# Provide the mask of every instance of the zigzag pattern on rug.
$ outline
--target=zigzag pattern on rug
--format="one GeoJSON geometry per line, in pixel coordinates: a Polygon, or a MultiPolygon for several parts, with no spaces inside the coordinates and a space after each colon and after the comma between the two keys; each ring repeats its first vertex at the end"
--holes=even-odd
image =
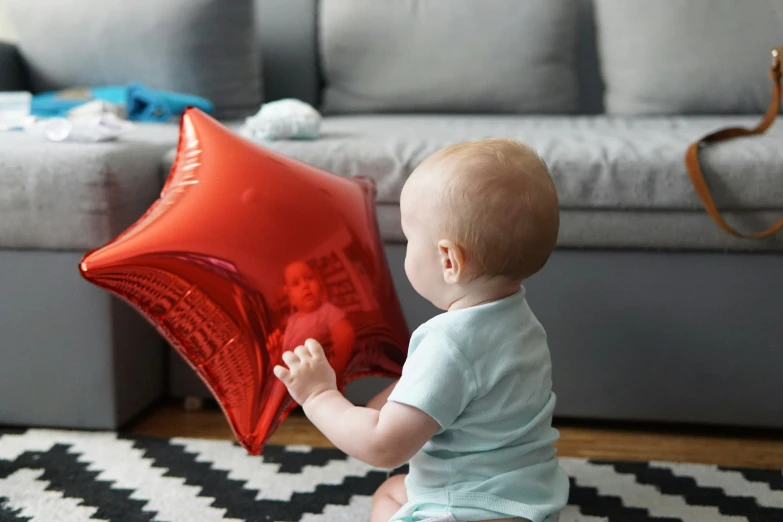
{"type": "MultiPolygon", "coordinates": [[[[242,521],[355,522],[367,521],[372,493],[388,477],[386,471],[376,470],[335,450],[300,446],[268,447],[261,457],[248,455],[239,445],[226,441],[132,437],[109,432],[32,430],[0,431],[0,521],[36,521],[79,522],[96,521],[238,522],[242,521]]],[[[570,504],[560,517],[562,522],[766,522],[783,520],[783,472],[779,470],[738,469],[707,465],[658,462],[613,462],[563,458],[561,462],[571,479],[570,504]]]]}

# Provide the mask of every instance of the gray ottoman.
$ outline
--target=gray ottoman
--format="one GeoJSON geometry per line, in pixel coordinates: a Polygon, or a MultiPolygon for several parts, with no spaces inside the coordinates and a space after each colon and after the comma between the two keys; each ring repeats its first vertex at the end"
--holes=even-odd
{"type": "Polygon", "coordinates": [[[21,133],[4,133],[0,146],[0,358],[0,425],[14,425],[114,429],[161,396],[164,381],[165,345],[158,334],[134,311],[106,292],[87,283],[79,276],[78,265],[83,253],[107,242],[139,217],[157,197],[162,183],[161,157],[177,141],[177,126],[140,126],[124,139],[115,143],[93,144],[49,143],[21,133]]]}

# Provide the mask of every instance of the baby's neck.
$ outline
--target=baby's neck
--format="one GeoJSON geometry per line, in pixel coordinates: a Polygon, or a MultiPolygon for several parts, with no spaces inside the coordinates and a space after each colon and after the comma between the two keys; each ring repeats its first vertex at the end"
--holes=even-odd
{"type": "Polygon", "coordinates": [[[446,311],[452,311],[471,307],[490,302],[499,300],[514,294],[520,290],[521,280],[515,280],[497,277],[488,279],[482,278],[474,280],[462,286],[456,297],[448,307],[446,311]]]}

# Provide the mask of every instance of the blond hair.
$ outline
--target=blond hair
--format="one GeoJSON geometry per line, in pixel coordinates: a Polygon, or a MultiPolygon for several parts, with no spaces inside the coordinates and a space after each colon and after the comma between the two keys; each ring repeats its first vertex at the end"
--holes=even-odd
{"type": "Polygon", "coordinates": [[[437,173],[442,184],[442,198],[439,202],[440,233],[463,248],[467,256],[467,266],[474,275],[524,279],[536,273],[544,266],[555,246],[559,229],[559,215],[557,190],[545,164],[532,149],[514,140],[495,138],[457,144],[440,150],[422,162],[423,171],[437,173]]]}

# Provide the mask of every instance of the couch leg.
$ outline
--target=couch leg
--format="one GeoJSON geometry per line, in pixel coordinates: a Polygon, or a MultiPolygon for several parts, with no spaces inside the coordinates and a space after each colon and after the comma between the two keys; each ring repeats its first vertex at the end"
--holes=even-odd
{"type": "Polygon", "coordinates": [[[197,411],[203,409],[203,400],[201,397],[193,396],[185,397],[183,404],[185,411],[197,411]]]}

